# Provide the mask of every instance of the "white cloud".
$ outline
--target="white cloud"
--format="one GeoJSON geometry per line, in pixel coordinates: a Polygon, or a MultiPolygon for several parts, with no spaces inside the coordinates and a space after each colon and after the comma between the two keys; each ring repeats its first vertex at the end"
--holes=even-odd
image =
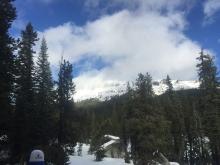
{"type": "MultiPolygon", "coordinates": [[[[157,10],[123,10],[113,14],[114,15],[105,15],[92,22],[88,22],[85,26],[80,27],[75,25],[72,23],[66,23],[57,27],[52,27],[44,31],[43,33],[47,40],[49,49],[49,59],[52,65],[58,65],[62,53],[66,59],[67,59],[74,63],[86,56],[93,55],[103,58],[101,59],[111,64],[98,71],[95,68],[88,71],[75,78],[76,88],[76,100],[82,97],[86,94],[97,95],[106,83],[113,82],[121,82],[134,80],[139,72],[150,72],[154,79],[159,79],[163,78],[168,74],[174,79],[196,79],[196,58],[200,49],[200,46],[187,37],[184,33],[187,23],[182,12],[172,10],[164,15],[156,9],[157,10]]],[[[162,0],[160,1],[166,3],[168,1],[162,0]]]]}
{"type": "Polygon", "coordinates": [[[204,7],[203,11],[205,15],[206,19],[205,17],[205,23],[209,23],[213,22],[213,18],[212,18],[220,9],[220,1],[218,0],[207,0],[204,4],[203,8],[204,7]]]}

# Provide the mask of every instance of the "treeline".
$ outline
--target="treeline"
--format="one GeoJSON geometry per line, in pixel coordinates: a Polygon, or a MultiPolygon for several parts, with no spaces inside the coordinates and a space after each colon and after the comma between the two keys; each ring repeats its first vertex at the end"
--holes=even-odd
{"type": "Polygon", "coordinates": [[[122,151],[125,152],[125,161],[128,162],[133,159],[134,164],[139,165],[149,164],[161,160],[153,154],[158,151],[164,155],[168,160],[178,162],[181,164],[199,165],[206,164],[220,165],[220,94],[218,77],[216,68],[213,57],[205,54],[202,50],[197,60],[198,64],[194,67],[197,68],[200,85],[199,89],[195,89],[174,91],[169,75],[164,80],[167,85],[167,89],[165,93],[159,96],[155,95],[152,88],[152,77],[148,74],[139,74],[135,82],[131,86],[128,82],[127,91],[123,96],[115,96],[110,100],[103,102],[92,99],[83,102],[84,106],[80,103],[81,112],[84,112],[84,120],[82,120],[84,132],[82,135],[84,142],[91,140],[91,150],[97,150],[103,142],[103,135],[108,134],[112,134],[120,137],[122,151]],[[131,145],[130,153],[127,152],[127,147],[131,145]]]}
{"type": "Polygon", "coordinates": [[[42,149],[45,153],[47,162],[62,165],[67,163],[68,159],[67,155],[72,152],[76,142],[77,136],[77,122],[76,112],[74,109],[74,103],[72,96],[75,90],[75,86],[72,81],[72,65],[67,61],[62,59],[60,63],[57,83],[53,81],[49,61],[48,63],[47,44],[45,38],[42,39],[41,44],[40,51],[38,55],[34,52],[34,46],[38,40],[38,36],[31,23],[27,24],[26,28],[22,31],[19,40],[13,39],[9,34],[9,29],[13,21],[16,17],[16,11],[12,4],[12,0],[1,0],[0,5],[0,89],[0,164],[14,163],[24,164],[29,159],[30,153],[33,149],[42,149]],[[36,62],[34,62],[34,56],[38,56],[36,62]]]}

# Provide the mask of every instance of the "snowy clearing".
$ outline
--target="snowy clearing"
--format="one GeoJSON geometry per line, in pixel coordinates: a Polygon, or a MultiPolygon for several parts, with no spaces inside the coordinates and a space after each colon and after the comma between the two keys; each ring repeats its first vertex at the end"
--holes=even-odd
{"type": "MultiPolygon", "coordinates": [[[[90,145],[87,145],[83,144],[82,149],[82,156],[70,156],[70,165],[102,165],[100,164],[105,165],[131,165],[133,164],[128,164],[124,162],[124,159],[108,158],[104,158],[103,161],[97,162],[93,160],[95,160],[95,156],[94,155],[90,155],[88,154],[89,146],[90,145]]],[[[76,148],[77,150],[77,147],[76,148]]]]}
{"type": "MultiPolygon", "coordinates": [[[[93,155],[89,155],[88,153],[89,149],[89,145],[83,144],[82,149],[82,156],[78,156],[74,155],[75,156],[70,156],[70,165],[133,165],[133,163],[131,163],[129,164],[124,162],[124,159],[112,158],[104,158],[103,161],[97,162],[98,161],[93,161],[95,160],[95,156],[93,155]]],[[[170,162],[170,165],[179,165],[179,163],[174,162],[170,162]]],[[[76,151],[78,146],[78,144],[75,148],[76,151]]]]}

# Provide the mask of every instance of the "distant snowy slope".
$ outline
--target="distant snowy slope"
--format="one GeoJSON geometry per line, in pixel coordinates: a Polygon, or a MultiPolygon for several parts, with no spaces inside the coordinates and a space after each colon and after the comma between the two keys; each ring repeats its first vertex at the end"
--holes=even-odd
{"type": "MultiPolygon", "coordinates": [[[[117,81],[109,81],[109,82],[101,84],[93,84],[92,88],[88,88],[80,89],[77,90],[75,96],[74,94],[74,99],[77,101],[85,100],[91,98],[96,98],[100,100],[104,100],[116,95],[121,95],[125,93],[126,91],[126,84],[125,82],[117,81]]],[[[173,83],[174,90],[189,89],[198,88],[199,86],[199,82],[197,81],[188,81],[176,80],[172,80],[172,85],[173,83]]],[[[158,81],[153,81],[153,88],[154,92],[156,95],[160,95],[164,93],[166,91],[167,87],[164,80],[156,80],[158,81]]]]}
{"type": "MultiPolygon", "coordinates": [[[[192,89],[200,87],[199,86],[199,82],[197,81],[187,81],[175,80],[170,81],[172,82],[174,90],[188,89],[192,89]]],[[[153,84],[153,88],[154,92],[156,95],[160,95],[164,93],[167,89],[167,85],[166,85],[164,80],[160,80],[162,81],[154,81],[153,84]]]]}

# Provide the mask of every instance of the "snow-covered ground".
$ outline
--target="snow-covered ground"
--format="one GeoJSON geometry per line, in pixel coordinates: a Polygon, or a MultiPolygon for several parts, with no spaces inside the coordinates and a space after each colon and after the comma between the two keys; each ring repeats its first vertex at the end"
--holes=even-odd
{"type": "Polygon", "coordinates": [[[70,156],[70,165],[133,165],[131,164],[126,164],[124,161],[124,159],[108,158],[104,158],[103,161],[97,162],[93,160],[95,160],[95,156],[94,155],[90,155],[88,154],[89,146],[90,145],[87,145],[83,144],[82,149],[82,156],[70,156]]]}
{"type": "MultiPolygon", "coordinates": [[[[70,165],[133,165],[133,163],[128,164],[124,162],[124,159],[112,158],[104,158],[103,161],[99,161],[101,162],[93,161],[95,160],[95,156],[93,155],[89,155],[88,153],[89,149],[89,145],[83,144],[82,147],[82,156],[78,156],[74,155],[75,156],[70,156],[70,165]]],[[[179,163],[174,162],[170,162],[170,165],[179,165],[179,163]]],[[[76,148],[75,150],[77,150],[77,145],[76,148]]]]}

